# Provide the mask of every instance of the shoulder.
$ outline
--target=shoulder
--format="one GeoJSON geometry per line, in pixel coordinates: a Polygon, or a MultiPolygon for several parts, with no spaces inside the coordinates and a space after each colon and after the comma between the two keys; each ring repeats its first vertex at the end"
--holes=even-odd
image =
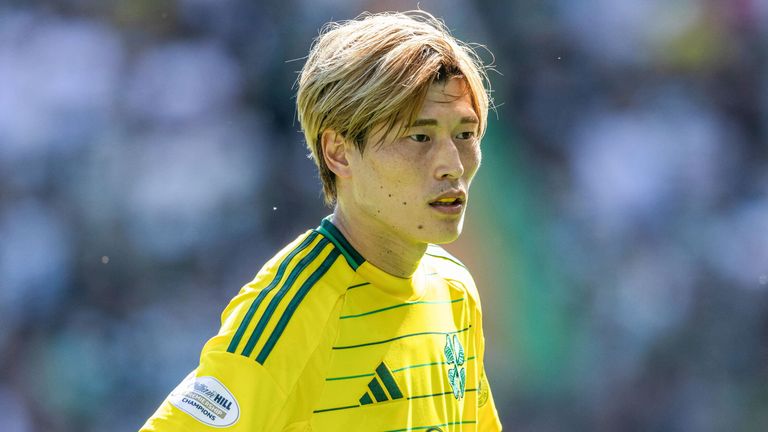
{"type": "Polygon", "coordinates": [[[310,256],[315,239],[312,231],[306,231],[284,247],[265,263],[250,282],[243,286],[238,293],[229,303],[222,313],[221,318],[222,327],[220,333],[226,333],[234,330],[245,320],[251,320],[257,308],[269,293],[279,287],[300,261],[310,256]]]}
{"type": "MultiPolygon", "coordinates": [[[[203,348],[195,375],[188,381],[196,383],[200,381],[210,387],[214,381],[222,384],[232,396],[229,401],[237,400],[245,407],[263,407],[258,410],[242,409],[240,424],[259,425],[248,429],[273,430],[268,425],[275,423],[284,410],[283,405],[289,400],[298,380],[305,376],[315,379],[316,371],[321,370],[326,361],[324,346],[331,347],[335,333],[335,317],[339,315],[348,282],[355,275],[334,244],[315,230],[305,232],[281,250],[263,266],[254,279],[240,290],[222,313],[222,324],[218,334],[209,340],[203,348]]],[[[163,405],[164,409],[150,425],[166,425],[168,421],[177,422],[178,412],[171,401],[163,405]]]]}
{"type": "Polygon", "coordinates": [[[466,265],[453,255],[441,246],[434,244],[429,244],[425,253],[426,256],[431,258],[434,261],[439,263],[437,259],[447,261],[460,268],[464,271],[468,273],[469,271],[466,265]]]}
{"type": "Polygon", "coordinates": [[[458,258],[439,245],[430,244],[427,249],[424,259],[428,261],[428,265],[441,277],[458,288],[464,290],[478,308],[480,308],[480,299],[475,282],[467,266],[458,258]]]}
{"type": "Polygon", "coordinates": [[[264,265],[252,282],[246,285],[230,303],[222,314],[222,329],[220,333],[231,337],[227,349],[231,352],[241,352],[247,355],[255,354],[256,348],[261,347],[261,354],[256,354],[257,361],[263,362],[290,322],[296,320],[318,320],[327,317],[328,310],[344,292],[343,288],[348,277],[344,260],[339,258],[341,254],[333,244],[316,231],[307,231],[283,249],[264,265]]]}
{"type": "Polygon", "coordinates": [[[222,324],[218,334],[207,343],[203,355],[219,352],[243,358],[263,367],[281,384],[281,388],[288,389],[307,363],[324,344],[330,346],[330,339],[335,331],[333,318],[339,314],[348,283],[355,275],[336,245],[319,232],[313,230],[306,232],[290,243],[265,264],[253,280],[241,289],[222,313],[222,324]]]}

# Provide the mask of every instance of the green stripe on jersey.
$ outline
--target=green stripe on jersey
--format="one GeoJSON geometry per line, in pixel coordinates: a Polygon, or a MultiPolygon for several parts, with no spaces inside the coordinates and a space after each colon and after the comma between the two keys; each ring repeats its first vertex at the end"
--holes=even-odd
{"type": "Polygon", "coordinates": [[[357,288],[368,285],[370,285],[370,282],[366,282],[358,284],[348,287],[347,290],[349,290],[357,288]]]}
{"type": "Polygon", "coordinates": [[[333,350],[337,350],[357,348],[362,347],[386,343],[405,338],[423,335],[446,335],[462,333],[472,327],[470,324],[469,326],[463,329],[457,331],[445,332],[422,332],[403,335],[388,339],[384,340],[346,346],[336,346],[332,347],[333,350]]]}
{"type": "Polygon", "coordinates": [[[458,298],[460,299],[449,300],[427,301],[419,301],[407,302],[371,311],[358,314],[340,316],[339,319],[346,319],[359,317],[373,314],[397,308],[415,305],[424,304],[446,304],[459,302],[464,300],[464,298],[458,298]]]}
{"type": "MultiPolygon", "coordinates": [[[[453,391],[448,391],[444,392],[432,394],[420,395],[415,396],[411,396],[407,398],[408,400],[424,398],[433,397],[438,397],[448,395],[453,395],[453,391]]],[[[465,390],[465,393],[476,392],[477,390],[478,389],[471,388],[465,390]]]]}
{"type": "Polygon", "coordinates": [[[370,377],[376,375],[373,373],[365,373],[367,374],[352,375],[348,376],[332,377],[326,378],[325,381],[332,381],[345,380],[359,378],[366,377],[370,377]]]}
{"type": "Polygon", "coordinates": [[[317,236],[317,232],[311,232],[307,237],[282,260],[272,281],[264,288],[261,291],[252,303],[242,320],[227,350],[229,353],[234,353],[241,340],[243,335],[253,316],[266,295],[280,282],[285,271],[291,260],[298,254],[308,247],[317,236]]]}
{"type": "Polygon", "coordinates": [[[291,300],[272,333],[257,357],[256,361],[263,364],[281,335],[298,306],[305,297],[309,291],[334,263],[340,254],[339,249],[332,249],[329,254],[315,271],[310,275],[291,300]]]}
{"type": "MultiPolygon", "coordinates": [[[[452,364],[445,361],[440,361],[442,362],[437,362],[418,364],[407,366],[392,370],[393,373],[402,372],[400,371],[416,368],[432,366],[439,365],[443,365],[452,364]]],[[[470,361],[475,359],[475,356],[471,356],[466,359],[466,361],[470,361]]],[[[340,379],[345,377],[341,377],[340,379]]]]}
{"type": "Polygon", "coordinates": [[[453,425],[474,424],[478,422],[475,420],[465,420],[463,421],[446,423],[442,424],[431,425],[423,426],[416,426],[410,427],[403,429],[390,430],[385,432],[404,432],[418,430],[426,430],[441,427],[453,425]]]}
{"type": "Polygon", "coordinates": [[[425,253],[425,255],[443,259],[452,262],[457,265],[465,269],[467,269],[467,267],[457,260],[450,257],[438,254],[429,253],[425,253]]]}
{"type": "Polygon", "coordinates": [[[322,238],[310,252],[302,259],[299,262],[290,273],[280,289],[272,299],[268,305],[264,313],[261,317],[241,354],[248,357],[252,352],[257,342],[264,330],[268,322],[272,316],[279,303],[293,284],[301,272],[313,261],[314,261],[328,243],[328,239],[322,238]]]}
{"type": "Polygon", "coordinates": [[[361,406],[359,405],[348,405],[350,406],[345,406],[329,408],[314,410],[313,413],[321,413],[325,412],[341,410],[353,408],[358,408],[361,406]]]}

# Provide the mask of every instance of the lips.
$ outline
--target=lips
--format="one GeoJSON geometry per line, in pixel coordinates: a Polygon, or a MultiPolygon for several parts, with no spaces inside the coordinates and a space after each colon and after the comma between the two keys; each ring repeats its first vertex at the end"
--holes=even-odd
{"type": "Polygon", "coordinates": [[[450,206],[459,205],[464,203],[463,199],[459,197],[452,197],[447,198],[443,198],[430,202],[429,205],[434,206],[450,206]]]}
{"type": "Polygon", "coordinates": [[[466,193],[461,190],[454,190],[443,193],[428,203],[432,206],[441,206],[462,205],[466,202],[466,193]]]}
{"type": "Polygon", "coordinates": [[[448,215],[459,215],[463,211],[466,200],[466,194],[462,191],[450,191],[441,195],[429,202],[430,207],[439,212],[448,215]]]}

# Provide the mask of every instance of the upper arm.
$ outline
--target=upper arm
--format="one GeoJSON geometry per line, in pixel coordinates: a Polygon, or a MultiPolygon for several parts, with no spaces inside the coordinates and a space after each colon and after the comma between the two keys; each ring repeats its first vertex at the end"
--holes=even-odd
{"type": "Polygon", "coordinates": [[[272,276],[269,271],[261,271],[254,280],[243,288],[222,313],[221,327],[217,335],[208,341],[202,351],[198,366],[169,394],[156,411],[147,421],[140,431],[145,432],[198,431],[217,431],[224,427],[230,432],[260,430],[270,430],[271,425],[279,420],[276,416],[285,404],[287,396],[268,370],[252,358],[230,348],[231,341],[235,338],[241,323],[253,316],[252,305],[272,276]]]}
{"type": "Polygon", "coordinates": [[[199,367],[187,376],[169,395],[141,430],[146,432],[187,431],[215,431],[225,427],[230,432],[260,430],[271,430],[271,426],[280,422],[279,415],[286,400],[286,396],[263,366],[249,358],[220,351],[204,352],[199,367]]]}

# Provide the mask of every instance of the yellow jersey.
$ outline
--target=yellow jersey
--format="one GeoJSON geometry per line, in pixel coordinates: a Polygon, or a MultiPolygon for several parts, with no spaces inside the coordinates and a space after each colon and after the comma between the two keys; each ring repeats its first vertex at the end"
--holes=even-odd
{"type": "Polygon", "coordinates": [[[483,365],[484,347],[481,304],[473,280],[462,263],[439,246],[430,245],[412,278],[397,278],[370,264],[354,249],[327,217],[317,229],[305,232],[264,265],[253,281],[244,287],[223,311],[221,330],[203,346],[199,365],[176,387],[140,430],[146,432],[195,431],[432,431],[500,431],[501,426],[483,365]]]}

